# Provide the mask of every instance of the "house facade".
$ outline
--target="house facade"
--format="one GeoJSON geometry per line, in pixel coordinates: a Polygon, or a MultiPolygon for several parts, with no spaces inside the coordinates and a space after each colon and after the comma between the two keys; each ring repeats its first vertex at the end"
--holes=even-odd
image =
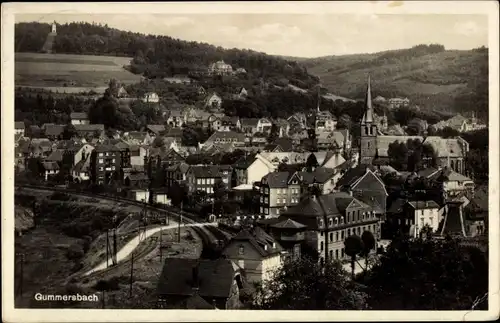
{"type": "Polygon", "coordinates": [[[14,129],[14,131],[15,135],[19,135],[19,134],[23,136],[25,135],[25,123],[23,122],[15,122],[14,129]]]}
{"type": "Polygon", "coordinates": [[[142,102],[147,103],[159,103],[160,99],[160,98],[157,93],[153,92],[148,92],[141,98],[142,102]]]}
{"type": "Polygon", "coordinates": [[[120,172],[121,158],[120,150],[113,145],[97,145],[92,152],[91,157],[91,179],[93,183],[100,185],[104,184],[108,184],[114,181],[117,182],[121,182],[121,178],[119,176],[120,172]]]}
{"type": "Polygon", "coordinates": [[[324,262],[325,257],[332,259],[345,259],[347,256],[344,249],[344,242],[346,238],[352,235],[361,236],[365,230],[372,233],[377,241],[380,235],[380,227],[379,220],[373,208],[352,196],[343,192],[337,192],[329,194],[318,196],[313,195],[300,201],[298,205],[288,208],[283,214],[283,218],[289,218],[297,222],[307,226],[306,237],[306,242],[319,253],[320,262],[324,262]]]}
{"type": "Polygon", "coordinates": [[[255,227],[251,229],[245,229],[241,231],[232,238],[225,247],[222,254],[233,263],[238,268],[244,271],[247,279],[248,283],[263,283],[272,278],[273,273],[281,266],[283,262],[282,253],[283,249],[275,239],[259,227],[255,227]]]}
{"type": "Polygon", "coordinates": [[[87,113],[83,112],[73,112],[70,114],[71,124],[75,125],[79,124],[88,124],[90,123],[89,120],[87,113]]]}

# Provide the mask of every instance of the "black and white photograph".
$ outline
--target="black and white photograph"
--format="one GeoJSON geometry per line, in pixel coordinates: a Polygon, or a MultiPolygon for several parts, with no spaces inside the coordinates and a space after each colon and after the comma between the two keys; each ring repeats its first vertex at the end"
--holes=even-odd
{"type": "Polygon", "coordinates": [[[274,318],[285,320],[374,320],[388,312],[399,313],[399,321],[450,316],[460,320],[499,318],[498,215],[498,3],[493,1],[420,1],[298,2],[282,2],[128,3],[76,3],[28,4],[2,4],[2,46],[2,201],[2,251],[3,310],[9,301],[7,322],[35,322],[39,313],[47,320],[123,321],[180,320],[186,312],[192,320],[264,320],[274,318]],[[76,314],[49,314],[47,310],[74,310],[76,314]]]}

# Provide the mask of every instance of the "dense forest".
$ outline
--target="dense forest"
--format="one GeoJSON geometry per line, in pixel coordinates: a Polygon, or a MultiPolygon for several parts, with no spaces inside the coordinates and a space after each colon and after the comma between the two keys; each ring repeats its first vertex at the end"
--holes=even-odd
{"type": "MultiPolygon", "coordinates": [[[[205,70],[212,63],[221,59],[235,68],[241,67],[246,69],[250,77],[275,78],[283,78],[300,81],[310,87],[318,83],[318,78],[309,74],[304,67],[293,61],[288,61],[282,58],[250,50],[232,49],[226,49],[204,43],[185,41],[166,36],[157,36],[123,31],[101,25],[80,22],[61,25],[57,25],[57,35],[54,40],[53,53],[104,55],[134,57],[131,71],[137,74],[144,74],[148,76],[169,76],[177,74],[187,74],[205,70]]],[[[49,24],[32,22],[15,24],[15,48],[17,52],[37,52],[41,50],[51,28],[49,24]]]]}

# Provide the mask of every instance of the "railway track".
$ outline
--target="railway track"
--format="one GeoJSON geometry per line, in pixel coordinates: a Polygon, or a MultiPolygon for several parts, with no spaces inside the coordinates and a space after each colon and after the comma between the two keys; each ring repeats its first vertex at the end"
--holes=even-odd
{"type": "MultiPolygon", "coordinates": [[[[63,193],[78,196],[97,198],[144,207],[151,211],[166,214],[175,218],[182,223],[187,224],[196,224],[201,222],[197,216],[188,212],[162,208],[157,207],[140,202],[132,199],[105,194],[96,194],[69,189],[54,187],[50,187],[31,185],[16,185],[15,189],[22,188],[63,193]]],[[[211,255],[224,243],[228,240],[227,235],[217,228],[213,226],[200,227],[192,226],[191,228],[197,233],[201,240],[203,246],[202,257],[206,255],[211,255]]],[[[111,271],[121,267],[126,266],[130,263],[131,259],[127,258],[115,265],[86,276],[90,279],[97,279],[102,276],[103,277],[111,271]]],[[[144,249],[133,255],[135,259],[141,258],[153,251],[157,243],[152,239],[148,239],[149,243],[144,249]]],[[[86,268],[85,272],[81,269],[78,273],[82,274],[93,268],[86,268]]]]}

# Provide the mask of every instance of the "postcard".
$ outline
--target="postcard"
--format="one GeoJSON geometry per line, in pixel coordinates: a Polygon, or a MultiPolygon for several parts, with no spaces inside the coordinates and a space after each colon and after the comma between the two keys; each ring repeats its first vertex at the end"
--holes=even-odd
{"type": "Polygon", "coordinates": [[[499,27],[498,3],[490,1],[457,1],[261,2],[51,3],[8,3],[2,5],[2,307],[4,322],[288,321],[465,320],[491,320],[499,317],[499,194],[498,185],[499,27]]]}

